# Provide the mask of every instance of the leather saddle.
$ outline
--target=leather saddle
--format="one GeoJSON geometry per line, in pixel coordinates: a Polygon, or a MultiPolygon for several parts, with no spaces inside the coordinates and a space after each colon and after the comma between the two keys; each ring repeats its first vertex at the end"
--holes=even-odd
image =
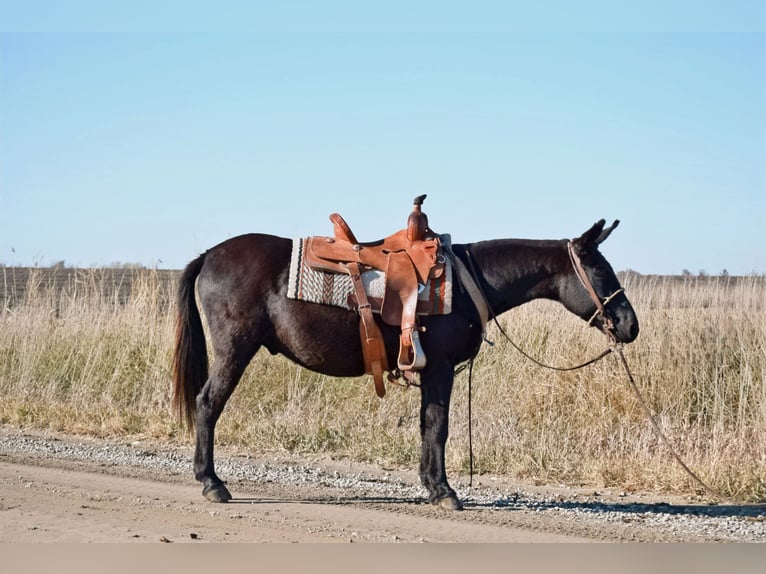
{"type": "Polygon", "coordinates": [[[343,218],[336,212],[329,217],[334,227],[334,237],[312,237],[308,239],[304,256],[306,265],[323,271],[350,275],[354,286],[357,310],[360,316],[360,331],[366,372],[373,375],[377,396],[384,397],[383,371],[390,371],[382,334],[374,318],[361,276],[365,270],[376,269],[385,272],[385,292],[380,311],[382,320],[387,324],[401,327],[400,344],[397,366],[398,372],[387,377],[392,381],[402,375],[412,383],[415,373],[426,365],[426,358],[420,342],[418,320],[416,312],[418,293],[429,279],[440,277],[444,270],[444,260],[438,235],[429,228],[426,214],[420,209],[427,195],[421,195],[414,199],[414,207],[408,219],[407,227],[379,241],[367,243],[359,242],[343,218]]]}

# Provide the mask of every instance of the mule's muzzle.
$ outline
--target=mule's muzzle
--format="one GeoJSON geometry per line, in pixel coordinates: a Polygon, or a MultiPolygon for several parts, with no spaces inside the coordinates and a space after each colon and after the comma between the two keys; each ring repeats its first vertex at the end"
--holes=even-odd
{"type": "Polygon", "coordinates": [[[609,306],[603,312],[593,323],[606,334],[614,338],[617,343],[630,343],[636,339],[639,333],[639,322],[630,304],[626,304],[613,307],[609,306]]]}

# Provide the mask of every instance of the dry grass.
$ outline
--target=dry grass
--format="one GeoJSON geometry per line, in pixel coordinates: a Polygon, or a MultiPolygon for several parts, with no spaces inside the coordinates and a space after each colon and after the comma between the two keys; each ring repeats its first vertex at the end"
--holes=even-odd
{"type": "MultiPolygon", "coordinates": [[[[54,288],[43,281],[43,271],[29,275],[23,299],[0,307],[0,423],[104,436],[137,435],[164,441],[189,441],[170,410],[170,367],[173,333],[174,283],[155,271],[131,270],[129,294],[115,295],[97,271],[76,272],[54,288]]],[[[764,500],[766,489],[766,278],[658,278],[630,275],[623,281],[643,325],[640,337],[625,350],[638,383],[666,433],[686,462],[715,487],[742,500],[764,500]]],[[[532,481],[617,486],[626,490],[645,489],[694,493],[696,487],[660,446],[630,390],[615,357],[571,374],[543,370],[520,356],[490,328],[495,347],[484,346],[474,368],[474,443],[479,472],[506,473],[532,481]]],[[[325,452],[390,465],[416,466],[419,455],[418,415],[419,392],[392,389],[382,402],[375,397],[370,379],[340,380],[306,371],[281,358],[262,353],[253,361],[219,423],[217,440],[259,451],[325,452]]],[[[502,322],[516,342],[540,359],[556,364],[575,364],[605,348],[603,337],[554,303],[537,301],[507,313],[502,322]]],[[[448,458],[451,473],[467,471],[467,375],[462,373],[455,384],[448,458]]]]}

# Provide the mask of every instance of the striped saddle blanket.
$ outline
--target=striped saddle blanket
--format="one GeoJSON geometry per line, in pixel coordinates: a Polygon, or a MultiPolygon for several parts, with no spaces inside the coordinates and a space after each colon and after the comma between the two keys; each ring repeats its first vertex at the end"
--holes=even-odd
{"type": "MultiPolygon", "coordinates": [[[[305,248],[305,239],[294,239],[289,274],[287,298],[339,307],[351,310],[356,310],[356,299],[354,295],[354,287],[350,276],[346,274],[332,273],[314,269],[305,264],[303,255],[305,248]]],[[[452,267],[448,258],[444,272],[440,278],[431,280],[421,287],[418,297],[417,315],[440,315],[452,313],[452,267]]],[[[373,269],[362,273],[363,283],[373,311],[380,312],[383,296],[385,292],[385,272],[373,269]]]]}

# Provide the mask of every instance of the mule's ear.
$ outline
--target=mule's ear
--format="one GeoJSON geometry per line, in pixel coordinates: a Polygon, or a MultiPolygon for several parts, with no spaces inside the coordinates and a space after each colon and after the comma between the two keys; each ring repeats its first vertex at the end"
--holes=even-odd
{"type": "Polygon", "coordinates": [[[579,251],[585,251],[597,248],[611,233],[619,224],[619,220],[615,220],[611,226],[604,228],[606,221],[602,219],[597,222],[587,231],[577,238],[572,241],[579,251]]]}
{"type": "Polygon", "coordinates": [[[603,229],[599,235],[596,240],[596,245],[600,245],[604,241],[607,239],[614,229],[618,226],[620,222],[619,220],[615,220],[612,225],[608,227],[603,229]]]}
{"type": "Polygon", "coordinates": [[[597,245],[596,241],[602,232],[606,221],[602,219],[597,222],[588,230],[579,237],[572,240],[573,245],[580,251],[585,251],[588,247],[597,245]]]}

